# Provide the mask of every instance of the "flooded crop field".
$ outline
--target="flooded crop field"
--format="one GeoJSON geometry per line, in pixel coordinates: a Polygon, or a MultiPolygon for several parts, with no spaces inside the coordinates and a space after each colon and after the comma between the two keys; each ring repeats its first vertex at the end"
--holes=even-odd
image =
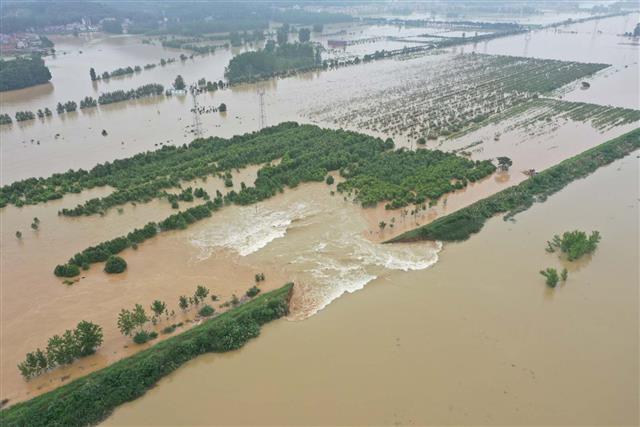
{"type": "MultiPolygon", "coordinates": [[[[297,425],[314,423],[319,425],[550,424],[632,425],[638,423],[638,151],[607,166],[508,221],[492,218],[484,230],[464,243],[420,242],[384,245],[384,241],[459,210],[594,147],[640,127],[639,45],[628,36],[640,19],[637,12],[597,19],[586,13],[555,11],[502,15],[476,13],[452,18],[420,9],[398,14],[372,6],[326,7],[326,11],[354,14],[358,21],[329,23],[309,33],[323,59],[341,64],[238,85],[225,84],[228,61],[242,53],[263,51],[281,26],[270,20],[263,39],[232,46],[218,36],[110,35],[99,32],[50,36],[56,53],[43,58],[53,77],[49,83],[0,93],[0,114],[51,109],[52,115],[0,125],[1,257],[0,399],[9,407],[62,386],[207,323],[197,302],[185,310],[179,301],[204,284],[210,291],[206,299],[218,315],[250,301],[252,286],[263,294],[294,282],[287,318],[265,327],[262,336],[237,352],[201,356],[169,375],[139,400],[120,406],[104,425],[297,425]],[[46,347],[48,338],[75,327],[81,319],[100,324],[105,339],[98,352],[25,381],[16,367],[29,351],[46,347]],[[575,264],[560,259],[570,278],[554,289],[546,288],[539,270],[556,259],[544,249],[554,234],[574,229],[599,230],[603,237],[596,253],[575,264]],[[139,303],[147,308],[156,300],[165,301],[168,309],[147,326],[160,337],[151,343],[135,344],[120,332],[119,313],[139,303]],[[390,137],[398,150],[443,150],[437,161],[429,159],[409,174],[417,156],[408,155],[401,179],[366,171],[367,164],[390,166],[393,160],[357,143],[365,140],[384,148],[390,137]],[[153,84],[164,86],[160,94],[56,114],[56,105],[153,84]],[[128,266],[124,274],[107,274],[100,244],[125,239],[118,251],[128,266]],[[520,33],[466,42],[470,38],[500,33],[478,22],[527,26],[520,33]],[[139,71],[91,81],[89,68],[101,73],[138,65],[139,71]],[[324,129],[278,133],[283,121],[324,129]],[[53,274],[55,266],[73,264],[78,275],[53,274]],[[155,231],[142,239],[130,234],[152,223],[155,231]],[[369,61],[353,60],[385,50],[395,54],[369,61]],[[505,156],[510,166],[479,170],[505,156]],[[313,145],[324,139],[351,147],[342,151],[330,145],[313,145]],[[170,90],[179,74],[188,89],[170,90]],[[216,90],[204,91],[199,81],[216,82],[216,90]],[[570,18],[579,22],[551,26],[570,18]]],[[[284,40],[297,41],[298,33],[292,30],[284,40]]]]}

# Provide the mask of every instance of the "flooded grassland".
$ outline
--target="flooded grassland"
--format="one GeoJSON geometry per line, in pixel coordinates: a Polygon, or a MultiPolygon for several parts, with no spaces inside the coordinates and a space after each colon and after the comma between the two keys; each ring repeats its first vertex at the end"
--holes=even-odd
{"type": "MultiPolygon", "coordinates": [[[[229,374],[243,376],[240,369],[248,369],[246,357],[255,347],[274,350],[283,348],[285,338],[305,342],[316,333],[324,340],[338,340],[317,355],[326,354],[328,348],[341,348],[331,354],[342,354],[342,349],[353,350],[345,360],[355,363],[355,356],[364,352],[380,352],[382,343],[388,338],[391,344],[379,355],[398,363],[394,351],[403,343],[411,348],[417,346],[431,356],[441,358],[445,355],[423,347],[430,342],[426,337],[441,339],[441,348],[464,349],[463,338],[471,338],[467,344],[478,343],[486,353],[478,363],[489,360],[498,350],[487,347],[477,329],[469,328],[457,315],[461,312],[448,310],[452,304],[437,304],[438,298],[460,299],[460,303],[467,310],[473,309],[473,298],[465,292],[474,270],[460,267],[465,260],[475,259],[478,252],[485,259],[479,268],[480,273],[488,276],[474,288],[474,295],[484,293],[488,282],[493,292],[505,291],[507,273],[520,275],[522,263],[542,259],[537,255],[538,245],[542,253],[547,232],[540,228],[541,243],[520,252],[520,240],[498,226],[516,229],[522,224],[510,225],[495,221],[486,229],[495,230],[493,248],[519,248],[512,251],[487,251],[478,247],[477,241],[487,242],[486,237],[477,237],[467,244],[448,246],[444,253],[448,262],[437,262],[442,248],[438,242],[395,246],[374,243],[466,205],[526,178],[522,171],[528,169],[540,170],[636,127],[637,122],[601,128],[595,125],[592,119],[554,118],[551,123],[529,122],[530,111],[495,122],[487,123],[456,138],[432,140],[426,146],[430,148],[467,151],[475,161],[505,155],[513,158],[514,164],[509,173],[499,173],[448,196],[446,200],[415,215],[385,210],[383,206],[365,210],[338,194],[332,196],[327,184],[306,184],[254,206],[243,207],[235,206],[227,207],[184,231],[175,231],[160,235],[141,245],[137,252],[129,248],[125,254],[130,269],[120,277],[108,277],[98,265],[85,273],[79,283],[65,287],[52,273],[53,266],[67,259],[74,253],[86,247],[123,234],[150,221],[156,221],[173,213],[166,202],[155,201],[135,206],[127,205],[121,213],[112,211],[103,217],[87,217],[71,218],[57,215],[57,211],[63,207],[71,207],[87,199],[108,194],[110,189],[96,189],[45,204],[20,208],[9,206],[0,210],[2,257],[2,345],[0,350],[2,357],[2,398],[10,398],[12,403],[35,395],[127,355],[139,348],[120,335],[115,324],[119,310],[137,303],[147,306],[155,299],[167,300],[170,309],[177,310],[177,296],[192,293],[196,285],[204,284],[224,302],[234,293],[240,295],[253,284],[254,273],[264,272],[267,278],[264,289],[272,289],[289,280],[296,282],[291,319],[304,319],[317,312],[344,293],[361,289],[366,284],[385,283],[386,286],[372,286],[356,304],[354,298],[347,298],[332,306],[326,315],[312,317],[308,321],[267,328],[269,338],[252,344],[238,354],[216,357],[234,365],[229,374]],[[99,324],[105,329],[105,343],[97,355],[79,361],[67,368],[55,370],[31,382],[23,382],[15,366],[26,352],[45,345],[47,337],[73,327],[82,318],[99,324]],[[362,322],[359,332],[370,330],[365,323],[382,320],[389,307],[399,307],[401,300],[413,309],[393,314],[405,323],[435,309],[433,318],[422,321],[428,334],[419,336],[425,329],[412,331],[406,324],[400,323],[372,328],[366,335],[369,343],[356,350],[358,339],[350,342],[349,328],[336,335],[337,325],[350,325],[351,321],[346,319],[348,309],[362,322]],[[490,281],[490,273],[495,270],[495,260],[488,258],[497,253],[515,260],[506,262],[513,270],[501,271],[490,281]],[[438,329],[430,321],[461,326],[461,332],[447,338],[450,327],[438,329]],[[405,289],[409,292],[442,292],[438,295],[424,295],[414,300],[404,292],[393,297],[394,292],[405,289]],[[33,216],[41,220],[40,231],[32,232],[28,228],[33,216]],[[393,341],[398,330],[408,333],[397,346],[393,341]],[[381,231],[378,226],[381,219],[395,226],[381,231]],[[23,230],[24,236],[20,242],[13,236],[18,229],[23,230]],[[439,283],[435,286],[418,288],[425,283],[439,283]],[[432,301],[425,309],[417,304],[432,301]],[[384,336],[378,337],[372,331],[382,332],[384,336]],[[282,332],[280,339],[272,337],[282,332]],[[458,285],[444,286],[450,282],[458,285]],[[456,272],[450,281],[448,276],[456,272]],[[375,308],[376,317],[372,317],[375,308]]],[[[286,79],[268,81],[255,85],[245,85],[198,96],[198,104],[216,106],[223,101],[230,108],[227,114],[202,115],[203,135],[228,136],[258,129],[258,87],[264,88],[267,124],[274,124],[285,120],[312,121],[327,127],[343,126],[379,136],[392,136],[399,146],[416,147],[415,138],[398,133],[393,135],[359,126],[357,122],[338,124],[313,112],[327,110],[327,105],[348,106],[351,99],[370,99],[383,105],[393,99],[393,89],[413,81],[413,87],[420,87],[421,82],[427,84],[447,66],[460,60],[456,53],[475,51],[490,54],[504,54],[587,62],[613,64],[590,78],[591,88],[586,92],[572,86],[562,94],[551,95],[554,101],[560,99],[637,109],[627,89],[638,85],[637,78],[627,70],[637,70],[637,46],[620,45],[614,31],[628,31],[632,23],[618,17],[600,21],[576,25],[577,34],[568,34],[547,30],[532,33],[529,39],[519,36],[496,40],[477,46],[467,46],[439,55],[431,55],[404,60],[387,60],[324,72],[314,72],[286,79]],[[586,40],[594,40],[584,52],[578,59],[574,52],[586,40]],[[547,51],[549,46],[557,46],[561,55],[547,51]]],[[[44,176],[71,168],[89,168],[99,162],[126,157],[142,151],[159,148],[160,144],[182,144],[193,139],[190,97],[160,97],[103,106],[93,110],[67,114],[33,122],[0,127],[2,169],[0,173],[3,184],[33,176],[44,176]],[[102,129],[108,130],[108,136],[99,135],[102,129]]],[[[168,85],[177,74],[182,74],[189,83],[203,76],[212,80],[221,79],[224,67],[235,51],[218,50],[215,54],[142,71],[139,75],[92,84],[88,77],[88,67],[94,65],[98,71],[109,70],[118,66],[139,65],[166,57],[179,55],[179,51],[143,44],[136,38],[121,37],[85,41],[61,40],[56,48],[69,51],[68,55],[60,55],[48,61],[55,79],[52,84],[2,95],[0,105],[7,111],[52,107],[59,101],[76,100],[101,91],[136,87],[146,83],[157,82],[168,85]],[[70,76],[86,74],[86,81],[70,76]],[[75,70],[72,75],[64,70],[75,70]]],[[[505,323],[512,322],[509,313],[525,306],[532,296],[550,312],[550,318],[544,321],[544,328],[550,328],[552,319],[558,320],[560,315],[542,287],[536,271],[544,265],[528,266],[536,273],[516,282],[518,287],[508,287],[508,295],[520,302],[512,308],[501,302],[505,323]]],[[[370,416],[380,415],[385,422],[407,422],[423,418],[409,416],[417,413],[394,397],[392,405],[378,405],[380,413],[371,412],[370,416]],[[395,413],[389,412],[394,405],[399,408],[395,413]]],[[[495,333],[505,342],[502,348],[519,348],[515,353],[524,362],[529,362],[514,330],[505,325],[495,333]]],[[[368,422],[362,413],[369,405],[364,403],[389,396],[364,394],[361,403],[354,402],[350,417],[341,422],[368,422]]],[[[345,374],[342,378],[354,380],[352,384],[342,384],[341,393],[360,391],[359,387],[377,379],[354,371],[355,378],[345,374]]],[[[302,412],[292,412],[290,421],[279,418],[277,401],[260,422],[265,423],[271,415],[274,423],[301,423],[302,412]]],[[[600,264],[600,255],[606,254],[607,232],[598,222],[597,227],[605,236],[600,254],[594,256],[593,263],[600,266],[593,277],[600,277],[606,270],[606,263],[600,264]]],[[[477,389],[491,370],[467,377],[471,368],[463,368],[461,378],[471,378],[471,390],[477,389]]],[[[577,292],[571,301],[571,314],[581,320],[585,314],[580,302],[584,295],[577,292]]],[[[516,373],[524,370],[503,371],[496,365],[493,370],[513,387],[518,387],[516,373]]],[[[310,381],[333,377],[324,368],[308,377],[298,374],[297,379],[287,376],[290,381],[310,381]],[[321,371],[327,376],[315,378],[321,371]]],[[[319,401],[337,402],[337,398],[329,398],[329,382],[322,380],[317,390],[319,401]]],[[[228,402],[220,414],[225,423],[234,423],[231,416],[238,408],[237,403],[228,402]]],[[[199,182],[193,185],[204,186],[210,194],[223,187],[220,180],[211,177],[206,183],[199,182]]],[[[232,181],[237,185],[240,181],[253,182],[257,168],[248,168],[232,181]]],[[[485,322],[487,331],[492,331],[496,320],[476,308],[473,314],[485,322]]],[[[395,379],[385,369],[380,369],[381,380],[399,388],[401,376],[395,379]]],[[[427,373],[436,377],[444,389],[455,393],[453,382],[447,385],[443,376],[430,368],[427,373]]],[[[520,327],[532,324],[541,314],[530,308],[520,327]]],[[[580,349],[592,336],[583,331],[574,344],[580,349]]],[[[283,362],[308,349],[299,349],[295,343],[291,355],[284,357],[278,369],[286,367],[283,362]]],[[[567,375],[578,377],[584,365],[570,366],[567,375]]],[[[251,370],[273,361],[273,355],[261,362],[251,361],[251,370]]],[[[220,400],[216,388],[200,396],[220,400]]],[[[564,230],[558,224],[546,222],[544,226],[553,228],[553,233],[564,230]]],[[[419,390],[439,402],[434,390],[429,386],[428,390],[419,390]]],[[[462,407],[456,406],[453,411],[459,415],[456,419],[464,422],[462,407]]],[[[529,396],[535,392],[524,384],[519,391],[529,396]]],[[[445,416],[443,407],[428,405],[439,415],[445,416]]],[[[222,393],[227,380],[213,381],[222,393]]],[[[301,357],[294,369],[301,369],[300,360],[314,360],[307,354],[301,357]]],[[[613,310],[618,299],[609,301],[604,310],[613,310]]],[[[490,312],[491,302],[488,294],[483,306],[490,312]]],[[[473,406],[466,412],[477,414],[481,406],[473,406]]],[[[338,422],[319,415],[316,419],[330,423],[338,422]]],[[[537,363],[542,363],[542,353],[534,353],[537,363]]],[[[566,289],[558,289],[554,298],[564,295],[566,289]]],[[[541,343],[540,329],[534,329],[536,339],[541,343]]],[[[157,422],[171,424],[171,415],[157,422]]],[[[628,417],[628,407],[624,406],[620,416],[628,417]]],[[[452,363],[463,360],[454,358],[449,362],[438,359],[440,363],[452,363]]],[[[568,282],[566,292],[573,296],[573,289],[568,282]]],[[[546,383],[538,392],[556,384],[546,383]]],[[[500,402],[496,393],[494,401],[488,402],[496,405],[500,402]]],[[[615,361],[619,355],[616,351],[609,360],[615,361]]],[[[138,423],[133,418],[119,423],[138,423]]],[[[617,367],[621,372],[627,365],[620,363],[617,367]]],[[[518,405],[519,411],[534,410],[518,405]]],[[[259,422],[246,418],[243,423],[259,422]]],[[[207,422],[193,418],[192,423],[207,422]]],[[[608,419],[609,414],[603,413],[601,419],[608,419]]],[[[604,298],[599,292],[592,298],[604,298]]],[[[620,345],[612,336],[612,345],[620,345]]],[[[473,405],[470,398],[463,404],[473,405]]],[[[345,362],[342,369],[352,367],[345,362]]],[[[621,281],[629,282],[628,274],[621,281]]],[[[209,367],[207,357],[202,363],[209,367]]],[[[417,386],[406,390],[416,392],[417,386]]],[[[369,386],[373,394],[377,388],[369,386]]],[[[619,383],[628,388],[630,383],[619,383]]],[[[190,313],[185,317],[192,318],[194,313],[190,313]]],[[[601,210],[610,211],[607,205],[601,210]]],[[[591,376],[583,381],[594,380],[591,376]]],[[[183,372],[192,372],[190,367],[183,372]]]]}

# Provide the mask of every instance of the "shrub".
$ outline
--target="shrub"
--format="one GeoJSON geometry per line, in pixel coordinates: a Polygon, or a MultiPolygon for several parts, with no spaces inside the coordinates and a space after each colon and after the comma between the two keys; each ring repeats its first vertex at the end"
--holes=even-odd
{"type": "Polygon", "coordinates": [[[260,293],[261,290],[256,286],[253,286],[247,290],[246,294],[249,298],[253,298],[255,296],[260,293]]]}
{"type": "Polygon", "coordinates": [[[136,333],[133,338],[134,343],[139,344],[143,344],[147,342],[151,339],[149,332],[148,332],[144,330],[136,333]]]}
{"type": "Polygon", "coordinates": [[[208,317],[214,314],[215,311],[214,308],[209,305],[204,305],[199,311],[199,315],[203,317],[208,317]]]}
{"type": "Polygon", "coordinates": [[[110,274],[116,274],[121,273],[125,271],[127,267],[126,261],[122,258],[118,256],[109,256],[106,262],[105,266],[104,271],[110,274]]]}
{"type": "Polygon", "coordinates": [[[174,332],[176,328],[176,325],[174,324],[171,325],[166,327],[162,330],[163,335],[164,334],[169,334],[174,332]]]}
{"type": "Polygon", "coordinates": [[[552,288],[555,288],[559,280],[558,271],[554,268],[548,268],[545,270],[541,270],[540,273],[542,275],[546,278],[546,285],[552,288]]]}
{"type": "Polygon", "coordinates": [[[601,238],[598,231],[594,231],[587,238],[587,234],[583,231],[576,230],[568,232],[564,232],[561,236],[555,235],[552,241],[547,241],[547,252],[554,252],[558,247],[563,253],[567,254],[568,261],[573,261],[579,259],[584,255],[594,252],[601,238]]]}
{"type": "Polygon", "coordinates": [[[334,183],[334,179],[332,175],[328,175],[325,182],[326,182],[327,185],[332,185],[334,183]]]}
{"type": "Polygon", "coordinates": [[[57,265],[54,270],[54,274],[59,277],[72,277],[76,276],[80,274],[80,270],[78,266],[71,264],[65,264],[63,265],[57,265]]]}

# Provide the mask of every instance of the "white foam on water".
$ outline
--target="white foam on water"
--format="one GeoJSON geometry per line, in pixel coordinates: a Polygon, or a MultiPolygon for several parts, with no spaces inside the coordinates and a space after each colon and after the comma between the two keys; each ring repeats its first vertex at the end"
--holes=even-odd
{"type": "Polygon", "coordinates": [[[354,241],[356,245],[355,256],[366,264],[377,265],[392,270],[401,270],[405,271],[414,270],[421,270],[429,267],[435,264],[438,260],[438,255],[442,247],[441,241],[434,244],[425,243],[417,244],[375,244],[363,238],[360,238],[354,241]]]}
{"type": "Polygon", "coordinates": [[[293,263],[303,266],[298,283],[298,294],[297,303],[289,317],[292,320],[302,320],[318,312],[345,293],[352,293],[362,289],[368,283],[377,278],[377,276],[368,272],[364,266],[357,263],[337,260],[328,255],[313,256],[309,257],[303,255],[296,258],[293,263]]]}
{"type": "Polygon", "coordinates": [[[235,251],[242,256],[246,256],[263,248],[276,239],[284,237],[288,229],[293,222],[312,213],[308,205],[301,203],[291,205],[287,210],[279,210],[257,209],[253,207],[240,208],[233,220],[217,227],[201,231],[191,236],[189,240],[192,245],[200,249],[198,259],[203,260],[209,258],[217,248],[227,248],[235,251]]]}
{"type": "Polygon", "coordinates": [[[338,237],[337,233],[332,233],[331,240],[314,244],[312,248],[300,254],[292,262],[297,280],[297,295],[290,320],[302,320],[318,312],[345,293],[352,293],[362,289],[386,270],[400,270],[404,271],[424,269],[436,264],[442,243],[419,243],[403,245],[386,245],[374,243],[353,232],[349,233],[341,232],[338,237]]]}
{"type": "Polygon", "coordinates": [[[277,239],[281,239],[294,228],[300,231],[272,248],[274,253],[267,252],[263,255],[272,260],[277,257],[277,263],[297,285],[290,319],[298,320],[306,318],[318,312],[345,293],[352,293],[362,289],[369,283],[387,272],[396,270],[405,271],[426,269],[437,263],[442,244],[428,242],[396,245],[373,243],[361,235],[364,226],[353,211],[341,208],[336,209],[310,201],[294,203],[282,209],[270,209],[263,206],[242,207],[235,210],[228,219],[211,228],[194,233],[190,238],[191,244],[199,249],[198,260],[208,259],[216,250],[224,248],[233,250],[243,257],[259,251],[277,239]]]}

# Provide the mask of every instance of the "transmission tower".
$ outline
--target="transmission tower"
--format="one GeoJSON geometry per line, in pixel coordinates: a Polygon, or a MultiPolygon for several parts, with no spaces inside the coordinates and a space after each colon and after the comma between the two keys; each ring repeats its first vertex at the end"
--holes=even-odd
{"type": "Polygon", "coordinates": [[[202,136],[201,123],[198,111],[198,107],[196,91],[192,88],[190,92],[191,92],[193,104],[193,133],[196,138],[201,138],[202,136]]]}
{"type": "Polygon", "coordinates": [[[265,92],[264,89],[258,89],[257,92],[259,99],[259,123],[260,129],[263,129],[266,125],[266,116],[264,102],[264,96],[265,92]]]}

